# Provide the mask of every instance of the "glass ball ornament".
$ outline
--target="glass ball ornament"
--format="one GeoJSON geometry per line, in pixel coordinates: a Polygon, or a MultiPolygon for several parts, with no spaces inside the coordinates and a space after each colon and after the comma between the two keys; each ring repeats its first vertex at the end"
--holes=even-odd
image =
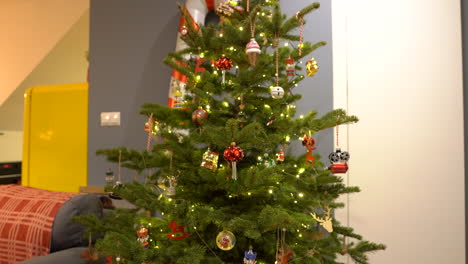
{"type": "Polygon", "coordinates": [[[313,76],[317,73],[319,69],[318,62],[313,58],[310,59],[310,60],[306,62],[306,68],[307,76],[311,77],[313,76]]]}
{"type": "Polygon", "coordinates": [[[188,28],[186,26],[182,26],[182,29],[181,27],[180,32],[181,36],[185,37],[186,36],[188,35],[188,28]]]}
{"type": "Polygon", "coordinates": [[[192,114],[192,121],[195,125],[199,126],[203,124],[208,118],[208,114],[200,105],[197,110],[195,110],[192,114]]]}
{"type": "Polygon", "coordinates": [[[236,142],[232,142],[230,146],[231,147],[226,148],[224,151],[223,155],[226,160],[230,162],[236,162],[242,160],[244,156],[244,152],[240,147],[236,146],[236,142]]]}
{"type": "Polygon", "coordinates": [[[270,88],[270,93],[272,97],[272,98],[279,99],[283,97],[284,95],[284,89],[282,87],[278,86],[274,86],[270,88]]]}
{"type": "Polygon", "coordinates": [[[224,230],[218,234],[216,238],[216,243],[218,247],[222,250],[226,251],[230,250],[234,247],[236,243],[236,239],[235,235],[231,232],[226,230],[224,230]]]}

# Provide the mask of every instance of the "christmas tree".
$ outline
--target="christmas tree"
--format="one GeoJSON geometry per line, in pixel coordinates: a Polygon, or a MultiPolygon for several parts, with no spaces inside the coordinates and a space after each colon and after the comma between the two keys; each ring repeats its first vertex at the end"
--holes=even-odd
{"type": "Polygon", "coordinates": [[[337,150],[328,157],[334,163],[328,168],[313,151],[315,147],[314,133],[337,126],[357,122],[357,117],[348,115],[342,110],[338,109],[318,117],[316,110],[296,118],[294,103],[302,97],[292,91],[304,78],[303,70],[312,77],[318,69],[317,63],[309,54],[326,43],[303,43],[302,29],[306,15],[319,8],[318,2],[307,6],[289,18],[282,14],[277,1],[269,0],[243,2],[227,1],[216,8],[222,19],[219,24],[204,26],[196,25],[185,8],[180,8],[186,22],[180,33],[188,47],[168,55],[164,62],[188,79],[185,84],[175,83],[172,89],[176,99],[172,107],[154,104],[143,104],[141,113],[149,117],[144,129],[148,132],[148,146],[146,150],[121,148],[101,150],[98,154],[107,156],[109,160],[145,176],[145,181],[110,186],[115,197],[122,197],[138,207],[134,210],[115,209],[107,218],[99,219],[91,216],[79,219],[94,232],[104,232],[103,238],[97,241],[96,247],[102,254],[122,263],[288,263],[339,263],[336,256],[348,254],[356,263],[368,263],[367,253],[383,249],[384,245],[365,241],[349,227],[342,226],[333,216],[333,210],[345,206],[336,200],[340,195],[357,192],[359,187],[346,187],[342,177],[347,169],[348,152],[337,150]],[[288,147],[291,142],[300,139],[306,153],[301,156],[291,156],[288,147]],[[279,45],[286,41],[297,45],[279,45]]]}

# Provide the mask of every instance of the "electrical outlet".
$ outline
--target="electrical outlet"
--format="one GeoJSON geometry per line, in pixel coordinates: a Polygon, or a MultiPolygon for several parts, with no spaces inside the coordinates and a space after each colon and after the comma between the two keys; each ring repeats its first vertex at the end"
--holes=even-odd
{"type": "Polygon", "coordinates": [[[101,126],[120,126],[120,112],[101,112],[101,126]]]}

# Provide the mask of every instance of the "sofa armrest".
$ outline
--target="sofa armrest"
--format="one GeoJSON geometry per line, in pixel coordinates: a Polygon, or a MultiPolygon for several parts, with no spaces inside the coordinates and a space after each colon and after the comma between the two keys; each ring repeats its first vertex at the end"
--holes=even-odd
{"type": "Polygon", "coordinates": [[[64,203],[55,216],[54,222],[52,230],[51,247],[50,253],[74,247],[87,246],[88,240],[84,233],[85,233],[85,227],[71,219],[74,216],[93,214],[101,218],[103,214],[103,207],[98,194],[81,194],[76,196],[75,196],[64,203]]]}

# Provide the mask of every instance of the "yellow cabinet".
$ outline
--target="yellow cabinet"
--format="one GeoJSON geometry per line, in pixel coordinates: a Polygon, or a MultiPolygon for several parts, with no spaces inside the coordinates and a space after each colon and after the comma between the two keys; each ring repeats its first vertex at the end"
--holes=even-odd
{"type": "Polygon", "coordinates": [[[87,186],[87,155],[88,101],[88,84],[66,84],[62,85],[41,86],[29,88],[25,94],[24,129],[23,161],[22,172],[22,185],[55,191],[78,192],[80,186],[87,186]]]}

